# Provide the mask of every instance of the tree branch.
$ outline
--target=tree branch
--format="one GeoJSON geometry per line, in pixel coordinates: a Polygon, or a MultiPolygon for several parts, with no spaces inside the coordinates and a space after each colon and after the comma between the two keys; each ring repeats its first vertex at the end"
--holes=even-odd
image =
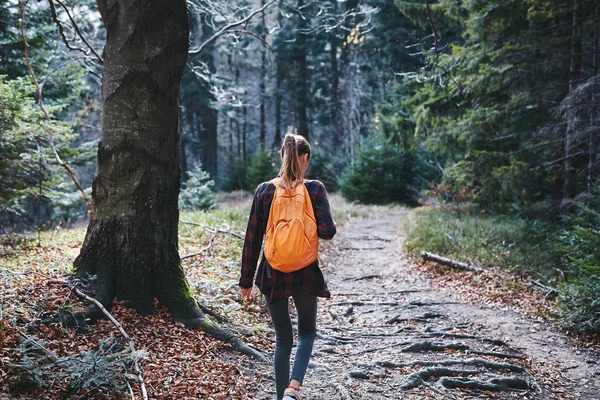
{"type": "Polygon", "coordinates": [[[430,24],[433,33],[434,39],[434,58],[433,71],[436,68],[439,56],[438,47],[438,34],[431,13],[430,5],[429,0],[426,0],[426,8],[427,18],[430,24]]]}
{"type": "Polygon", "coordinates": [[[191,56],[197,55],[203,51],[209,44],[213,42],[219,37],[224,34],[231,29],[239,26],[244,24],[257,14],[262,12],[269,6],[277,0],[271,0],[259,9],[254,11],[249,14],[244,18],[235,22],[228,24],[221,28],[218,32],[214,33],[211,37],[202,43],[198,48],[190,50],[188,53],[191,56]]]}
{"type": "MultiPolygon", "coordinates": [[[[81,32],[78,26],[71,15],[67,7],[59,0],[55,1],[64,9],[76,32],[79,37],[93,54],[100,63],[103,64],[103,60],[101,56],[97,52],[89,43],[85,38],[81,32]]],[[[48,0],[52,6],[53,9],[52,0],[48,0]]]]}

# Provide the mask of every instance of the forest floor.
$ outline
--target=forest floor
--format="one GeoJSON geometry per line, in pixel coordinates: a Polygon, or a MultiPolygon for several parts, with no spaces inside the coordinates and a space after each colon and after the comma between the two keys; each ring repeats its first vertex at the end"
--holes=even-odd
{"type": "MultiPolygon", "coordinates": [[[[339,224],[335,239],[322,243],[322,266],[333,298],[319,300],[318,337],[303,389],[303,400],[336,399],[512,399],[600,399],[600,363],[597,342],[569,337],[541,318],[551,312],[556,302],[524,285],[525,280],[497,270],[478,274],[422,263],[402,253],[403,227],[411,214],[408,209],[351,205],[334,195],[330,200],[339,224]]],[[[75,330],[59,323],[41,324],[42,320],[66,315],[85,306],[68,286],[59,283],[68,279],[85,233],[85,225],[69,229],[54,229],[0,254],[0,399],[112,399],[141,398],[140,387],[134,378],[130,354],[115,326],[107,320],[75,330]]],[[[275,398],[272,366],[232,351],[230,346],[172,320],[165,308],[156,303],[157,314],[143,317],[115,302],[111,312],[133,340],[150,399],[271,400],[275,398]]],[[[179,231],[183,267],[193,292],[206,311],[218,316],[220,322],[242,336],[245,342],[271,356],[274,348],[274,335],[264,301],[256,289],[251,303],[241,303],[237,284],[243,231],[251,198],[246,194],[224,202],[222,208],[208,212],[182,213],[179,231]]]]}
{"type": "MultiPolygon", "coordinates": [[[[579,347],[561,331],[538,317],[525,315],[512,305],[491,300],[488,292],[483,297],[476,285],[467,285],[472,273],[451,271],[446,267],[424,267],[400,252],[404,236],[401,227],[409,212],[401,208],[375,208],[369,218],[355,218],[338,230],[338,234],[322,254],[323,268],[333,297],[319,302],[318,336],[303,389],[303,399],[475,399],[482,398],[511,399],[598,399],[600,391],[600,360],[597,352],[579,347]]],[[[248,396],[254,399],[274,399],[273,381],[265,378],[248,396]]],[[[524,302],[537,303],[538,309],[544,306],[544,297],[523,293],[524,302]]],[[[266,368],[263,372],[268,377],[272,372],[266,368]]]]}

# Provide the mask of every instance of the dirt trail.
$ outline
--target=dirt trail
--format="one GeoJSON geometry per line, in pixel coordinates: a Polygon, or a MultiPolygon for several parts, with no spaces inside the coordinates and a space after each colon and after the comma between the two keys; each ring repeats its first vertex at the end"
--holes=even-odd
{"type": "MultiPolygon", "coordinates": [[[[303,399],[440,399],[445,398],[600,399],[600,373],[598,355],[574,350],[565,336],[548,324],[536,322],[500,306],[465,303],[449,291],[432,287],[427,278],[415,271],[400,253],[403,237],[398,227],[408,211],[382,208],[369,218],[355,219],[341,229],[331,245],[323,254],[324,271],[334,298],[319,302],[318,333],[312,360],[304,384],[303,399]],[[481,389],[457,389],[456,386],[471,387],[479,384],[488,386],[481,389]],[[497,390],[510,385],[514,390],[497,390]]],[[[267,380],[252,399],[274,399],[273,382],[267,380]]]]}

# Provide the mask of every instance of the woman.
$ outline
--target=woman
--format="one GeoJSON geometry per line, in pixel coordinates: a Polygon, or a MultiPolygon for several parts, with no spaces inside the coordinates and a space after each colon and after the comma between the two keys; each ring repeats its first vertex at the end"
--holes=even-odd
{"type": "MultiPolygon", "coordinates": [[[[317,297],[331,297],[317,260],[296,272],[284,273],[270,267],[263,253],[254,282],[266,298],[276,334],[276,343],[274,361],[277,399],[292,400],[300,400],[300,390],[311,355],[316,332],[317,297]],[[293,368],[290,377],[290,358],[293,341],[293,331],[288,309],[289,297],[293,298],[298,316],[298,343],[293,368]]],[[[323,184],[317,180],[303,181],[310,159],[310,145],[304,137],[288,133],[284,139],[281,150],[282,165],[278,176],[277,184],[291,190],[295,185],[304,184],[309,194],[316,221],[318,237],[324,239],[330,239],[336,234],[336,225],[332,217],[326,190],[323,184]]],[[[276,186],[272,181],[262,183],[257,187],[252,204],[243,250],[241,276],[239,284],[243,301],[250,300],[254,276],[276,186]]]]}

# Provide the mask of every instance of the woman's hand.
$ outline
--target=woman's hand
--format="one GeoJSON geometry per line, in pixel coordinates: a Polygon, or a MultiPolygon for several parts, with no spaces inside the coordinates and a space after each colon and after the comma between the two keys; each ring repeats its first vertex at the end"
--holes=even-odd
{"type": "Polygon", "coordinates": [[[244,288],[240,287],[240,289],[242,301],[249,301],[251,297],[252,289],[253,288],[244,288]]]}

